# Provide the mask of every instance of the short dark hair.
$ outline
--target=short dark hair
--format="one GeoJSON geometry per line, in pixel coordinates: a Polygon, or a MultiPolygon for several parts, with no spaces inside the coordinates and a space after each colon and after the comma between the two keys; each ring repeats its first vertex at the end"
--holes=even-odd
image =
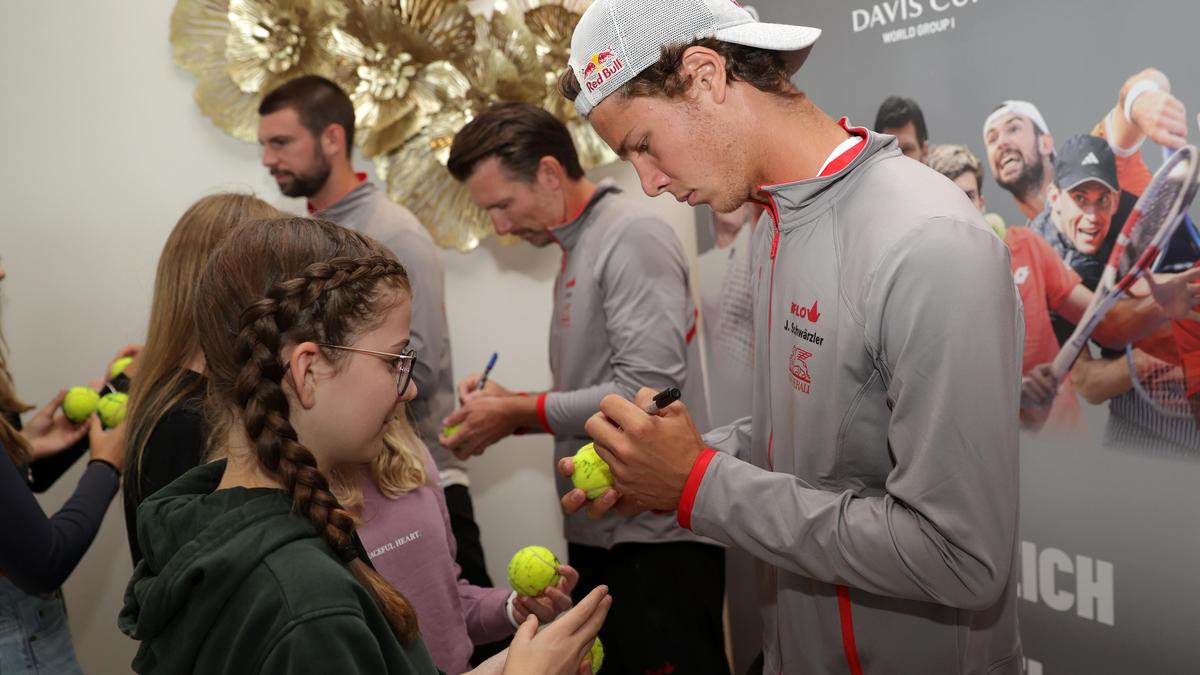
{"type": "Polygon", "coordinates": [[[258,108],[259,115],[264,116],[289,108],[295,109],[303,126],[315,137],[319,137],[330,124],[338,124],[344,129],[347,157],[352,153],[355,129],[355,112],[351,100],[339,86],[326,78],[315,75],[304,75],[288,81],[269,92],[263,99],[258,108]]]}
{"type": "Polygon", "coordinates": [[[928,136],[925,120],[921,108],[913,99],[896,96],[889,96],[879,107],[875,121],[874,130],[880,132],[884,129],[898,129],[911,122],[913,123],[919,143],[926,143],[928,136]]]}
{"type": "Polygon", "coordinates": [[[535,180],[541,158],[548,156],[557,160],[573,181],[585,177],[573,141],[565,125],[546,110],[525,103],[503,102],[494,104],[466,125],[456,134],[451,147],[447,167],[454,178],[461,182],[469,178],[479,163],[496,156],[502,167],[516,179],[529,183],[535,180]]]}
{"type": "MultiPolygon", "coordinates": [[[[728,81],[742,81],[764,92],[786,97],[803,96],[791,85],[788,69],[781,52],[735,44],[708,37],[691,42],[662,46],[659,60],[639,73],[614,93],[625,98],[643,97],[675,98],[686,92],[691,86],[692,78],[683,74],[681,69],[684,52],[694,46],[709,48],[721,55],[725,60],[728,81]]],[[[561,73],[559,80],[560,93],[569,100],[574,101],[582,90],[573,69],[569,67],[561,73]]]]}

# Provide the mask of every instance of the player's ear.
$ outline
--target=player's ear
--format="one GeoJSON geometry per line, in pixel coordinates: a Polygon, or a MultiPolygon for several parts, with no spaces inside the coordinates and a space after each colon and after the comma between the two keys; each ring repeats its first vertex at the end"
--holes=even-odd
{"type": "Polygon", "coordinates": [[[325,127],[325,131],[320,132],[320,137],[317,139],[320,144],[320,149],[325,156],[334,156],[346,152],[346,132],[340,124],[331,124],[325,127]]]}
{"type": "Polygon", "coordinates": [[[1048,133],[1040,134],[1039,141],[1040,146],[1039,151],[1042,156],[1047,157],[1053,153],[1055,148],[1054,141],[1052,135],[1048,133]]]}
{"type": "Polygon", "coordinates": [[[556,158],[547,155],[540,159],[536,170],[535,181],[547,189],[553,190],[557,190],[561,189],[566,177],[566,172],[556,158]]]}
{"type": "Polygon", "coordinates": [[[727,84],[724,58],[715,51],[709,48],[700,46],[693,46],[684,51],[680,67],[684,75],[691,77],[691,89],[689,93],[692,97],[708,96],[718,103],[723,102],[727,92],[727,84]]]}

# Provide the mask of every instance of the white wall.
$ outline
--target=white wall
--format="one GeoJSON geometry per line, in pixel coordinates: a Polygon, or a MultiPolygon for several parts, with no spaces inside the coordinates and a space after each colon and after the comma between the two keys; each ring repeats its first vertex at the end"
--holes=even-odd
{"type": "MultiPolygon", "coordinates": [[[[271,179],[258,164],[257,148],[224,135],[199,113],[192,99],[193,78],[173,65],[167,37],[172,2],[91,3],[46,0],[35,3],[6,3],[0,27],[1,126],[7,138],[0,170],[0,255],[10,277],[0,285],[5,300],[2,319],[18,389],[30,402],[43,402],[57,390],[99,376],[106,362],[121,345],[142,340],[157,257],[168,231],[189,204],[205,194],[225,188],[248,189],[285,208],[300,210],[297,202],[280,198],[271,179]]],[[[472,254],[446,252],[447,302],[457,376],[479,369],[493,350],[501,354],[493,377],[511,387],[546,388],[550,379],[545,351],[550,317],[550,286],[560,258],[557,249],[533,250],[523,244],[503,248],[490,241],[472,254]]],[[[528,437],[507,440],[470,464],[476,508],[492,577],[502,583],[507,559],[518,547],[537,542],[565,554],[552,482],[549,438],[528,437]]],[[[136,646],[117,631],[116,620],[130,568],[119,497],[112,504],[99,538],[65,586],[77,651],[87,673],[126,673],[136,646]]],[[[676,226],[690,255],[695,251],[691,211],[668,200],[654,200],[650,205],[676,226]]],[[[50,513],[65,501],[81,473],[82,461],[41,502],[50,513]]],[[[616,176],[630,193],[641,194],[627,166],[616,166],[596,173],[616,176]]]]}

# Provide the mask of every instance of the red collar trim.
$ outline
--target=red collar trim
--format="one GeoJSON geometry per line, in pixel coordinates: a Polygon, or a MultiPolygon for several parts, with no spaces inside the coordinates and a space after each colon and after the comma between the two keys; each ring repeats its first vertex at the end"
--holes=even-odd
{"type": "Polygon", "coordinates": [[[859,136],[862,140],[828,163],[818,177],[824,177],[836,174],[850,164],[861,152],[866,146],[866,140],[868,136],[868,132],[865,128],[848,126],[848,121],[846,117],[838,119],[838,124],[851,135],[859,136]]]}
{"type": "MultiPolygon", "coordinates": [[[[826,165],[823,172],[814,178],[826,177],[834,174],[842,170],[856,159],[865,147],[870,132],[867,128],[850,126],[846,117],[842,117],[837,122],[844,130],[853,135],[861,137],[863,141],[856,144],[826,165]]],[[[798,181],[786,181],[782,183],[759,185],[755,186],[758,191],[765,191],[766,188],[798,181]]]]}
{"type": "MultiPolygon", "coordinates": [[[[368,179],[368,174],[364,172],[355,172],[355,175],[360,185],[368,179]]],[[[311,202],[306,202],[306,208],[309,215],[313,215],[318,213],[319,209],[314,208],[311,202]]]]}
{"type": "Polygon", "coordinates": [[[582,215],[592,203],[596,195],[600,188],[598,187],[588,197],[574,214],[561,222],[548,228],[549,230],[553,230],[561,228],[579,219],[582,215]]]}

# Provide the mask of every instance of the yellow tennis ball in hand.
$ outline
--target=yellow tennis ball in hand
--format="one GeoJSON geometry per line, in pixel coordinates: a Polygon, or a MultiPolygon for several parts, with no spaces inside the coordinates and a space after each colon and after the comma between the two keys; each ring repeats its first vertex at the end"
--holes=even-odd
{"type": "Polygon", "coordinates": [[[528,546],[518,551],[511,560],[508,567],[508,580],[511,587],[520,595],[534,597],[541,595],[545,589],[558,583],[560,576],[558,572],[559,562],[555,555],[549,549],[539,546],[528,546]]]}
{"type": "Polygon", "coordinates": [[[114,361],[110,369],[110,374],[109,372],[110,379],[119,376],[133,361],[133,357],[126,356],[128,357],[123,357],[114,361]]]}
{"type": "Polygon", "coordinates": [[[574,471],[572,475],[572,482],[575,487],[585,491],[588,499],[593,501],[614,485],[610,466],[597,454],[593,443],[588,443],[579,450],[573,457],[574,471]]]}
{"type": "Polygon", "coordinates": [[[92,414],[97,411],[97,405],[100,399],[99,394],[90,388],[83,386],[76,386],[69,389],[61,405],[62,411],[68,419],[77,424],[84,422],[92,414]]]}
{"type": "Polygon", "coordinates": [[[600,637],[596,636],[589,654],[583,660],[590,663],[592,674],[595,675],[600,671],[604,658],[604,650],[600,637]]]}
{"type": "Polygon", "coordinates": [[[110,429],[117,426],[124,420],[126,412],[128,397],[126,393],[114,392],[105,395],[99,399],[96,411],[99,415],[104,427],[110,429]]]}
{"type": "Polygon", "coordinates": [[[458,432],[460,425],[451,425],[447,426],[444,426],[442,430],[442,435],[448,438],[452,437],[458,432]]]}

